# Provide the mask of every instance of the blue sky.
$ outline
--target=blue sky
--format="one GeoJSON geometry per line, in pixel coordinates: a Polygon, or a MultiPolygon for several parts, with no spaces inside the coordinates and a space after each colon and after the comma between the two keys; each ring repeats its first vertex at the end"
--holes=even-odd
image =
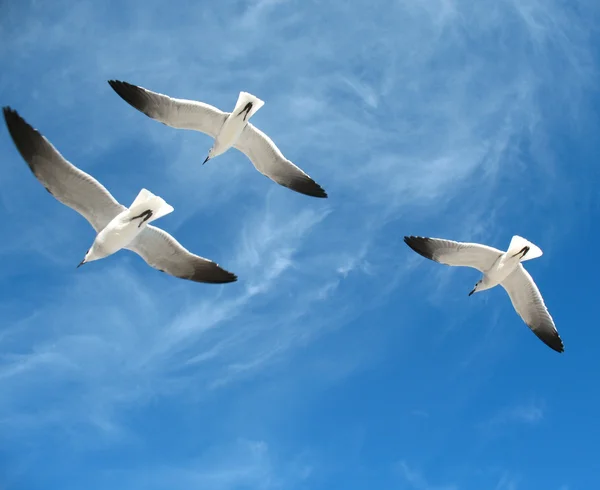
{"type": "Polygon", "coordinates": [[[596,1],[520,0],[395,0],[369,1],[263,0],[159,2],[155,0],[22,2],[0,3],[0,103],[14,108],[76,165],[95,176],[126,206],[143,186],[164,197],[176,211],[156,222],[193,251],[238,274],[239,282],[222,286],[187,283],[152,270],[137,256],[126,251],[76,270],[95,234],[84,218],[54,200],[32,176],[4,129],[0,131],[0,235],[0,265],[0,486],[3,490],[72,489],[198,489],[587,490],[600,482],[598,396],[597,270],[593,262],[600,214],[598,158],[600,7],[596,1]],[[276,185],[255,171],[245,156],[234,150],[201,167],[212,140],[201,133],[173,130],[138,113],[113,92],[106,80],[120,79],[177,97],[202,100],[229,112],[243,89],[267,101],[252,120],[294,161],[326,189],[330,199],[312,199],[276,185]],[[526,329],[502,288],[467,297],[479,274],[473,270],[444,267],[417,256],[401,240],[407,234],[483,242],[504,249],[516,233],[540,246],[545,255],[525,264],[539,286],[565,344],[565,354],[553,352],[526,329]]]}

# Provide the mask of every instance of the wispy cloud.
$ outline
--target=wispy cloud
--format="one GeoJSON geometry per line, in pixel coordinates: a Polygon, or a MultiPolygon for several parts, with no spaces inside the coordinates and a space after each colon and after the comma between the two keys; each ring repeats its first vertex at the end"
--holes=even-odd
{"type": "Polygon", "coordinates": [[[308,211],[291,220],[267,211],[259,212],[243,231],[235,262],[239,271],[252,278],[238,288],[238,294],[222,299],[218,305],[214,304],[220,293],[211,293],[208,299],[193,302],[190,291],[179,285],[179,293],[183,294],[174,307],[172,301],[177,298],[177,287],[162,297],[156,296],[140,277],[123,267],[106,264],[103,272],[96,271],[78,279],[79,287],[63,291],[64,301],[59,308],[48,305],[42,315],[37,315],[20,327],[22,336],[35,331],[40,323],[67,321],[68,329],[62,328],[59,336],[37,344],[33,350],[15,355],[5,355],[0,378],[6,381],[14,380],[16,388],[29,393],[41,375],[47,381],[49,376],[80,378],[72,395],[81,400],[80,390],[91,390],[105,401],[101,404],[123,403],[146,396],[168,383],[168,392],[176,386],[171,372],[203,362],[202,377],[220,378],[206,383],[211,385],[259,368],[282,350],[287,350],[293,342],[293,332],[287,325],[303,315],[313,302],[322,299],[321,292],[300,293],[301,303],[295,305],[294,298],[281,298],[282,306],[288,305],[287,321],[278,320],[266,310],[257,317],[251,311],[264,309],[277,290],[275,284],[286,283],[281,276],[292,266],[295,252],[301,245],[303,235],[326,216],[308,211]],[[85,301],[85,297],[95,297],[97,306],[92,311],[85,301]],[[278,327],[284,330],[270,341],[269,332],[278,327]],[[217,371],[206,372],[207,361],[213,361],[217,371]],[[93,320],[94,311],[103,311],[101,322],[93,320]],[[220,328],[224,330],[216,338],[209,333],[220,328]],[[239,330],[239,316],[244,318],[245,329],[239,330]],[[120,370],[119,380],[113,379],[114,370],[120,370]],[[108,383],[107,389],[100,389],[99,383],[108,383]],[[148,380],[140,385],[140,381],[148,376],[148,380]],[[256,349],[249,347],[256,342],[256,349]]]}
{"type": "Polygon", "coordinates": [[[494,490],[518,490],[518,479],[513,475],[507,474],[509,473],[504,473],[500,478],[498,482],[494,488],[494,490]]]}
{"type": "Polygon", "coordinates": [[[431,484],[423,475],[423,474],[414,468],[410,467],[405,461],[401,461],[398,465],[401,475],[410,488],[417,490],[457,490],[460,488],[453,484],[431,484]]]}
{"type": "Polygon", "coordinates": [[[480,424],[480,428],[488,432],[495,432],[512,425],[536,425],[542,422],[545,416],[545,405],[542,401],[536,400],[532,400],[528,402],[511,405],[501,409],[487,420],[480,424]]]}
{"type": "Polygon", "coordinates": [[[219,445],[207,451],[199,458],[179,464],[167,465],[162,464],[152,468],[146,468],[142,471],[126,471],[119,474],[122,482],[130,488],[140,488],[155,489],[164,488],[164,482],[169,482],[170,488],[183,489],[192,487],[225,490],[233,488],[254,488],[264,490],[288,488],[302,482],[311,475],[312,465],[306,462],[303,455],[286,462],[277,457],[265,441],[239,439],[232,443],[219,445]]]}

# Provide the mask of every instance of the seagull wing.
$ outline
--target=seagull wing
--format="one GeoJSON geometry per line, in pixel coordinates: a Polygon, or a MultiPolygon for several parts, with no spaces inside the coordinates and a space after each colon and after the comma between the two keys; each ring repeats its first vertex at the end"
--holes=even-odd
{"type": "Polygon", "coordinates": [[[248,122],[234,146],[248,157],[259,172],[281,185],[303,194],[326,199],[327,195],[323,188],[304,172],[285,157],[272,140],[263,132],[248,122]]]}
{"type": "Polygon", "coordinates": [[[5,120],[10,134],[18,150],[36,177],[57,200],[75,210],[87,219],[97,232],[101,231],[111,220],[125,208],[114,199],[107,189],[91,176],[76,167],[66,160],[44,136],[30,125],[14,110],[9,107],[4,107],[3,111],[5,120]]]}
{"type": "Polygon", "coordinates": [[[215,138],[229,114],[220,110],[213,106],[197,101],[173,98],[123,81],[109,80],[108,82],[118,95],[132,106],[152,118],[174,128],[200,131],[215,138]]]}
{"type": "Polygon", "coordinates": [[[236,275],[223,269],[216,263],[191,253],[180,244],[175,238],[165,231],[149,224],[133,241],[127,248],[141,256],[150,266],[175,277],[203,283],[228,283],[238,280],[236,275]]]}
{"type": "Polygon", "coordinates": [[[554,350],[558,352],[564,352],[564,345],[558,333],[552,318],[547,309],[538,288],[533,280],[531,276],[520,263],[517,268],[501,283],[502,287],[506,290],[516,311],[533,332],[547,345],[554,350]]]}
{"type": "Polygon", "coordinates": [[[404,236],[405,243],[416,252],[429,259],[446,265],[455,266],[465,266],[474,268],[482,272],[488,271],[503,253],[503,252],[495,248],[480,244],[475,243],[459,242],[443,239],[414,236],[404,236]]]}

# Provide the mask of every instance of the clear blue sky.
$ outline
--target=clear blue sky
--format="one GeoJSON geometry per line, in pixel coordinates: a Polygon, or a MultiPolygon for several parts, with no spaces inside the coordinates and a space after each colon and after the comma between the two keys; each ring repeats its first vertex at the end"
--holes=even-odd
{"type": "Polygon", "coordinates": [[[143,186],[164,197],[176,211],[154,223],[177,236],[184,246],[238,274],[239,282],[222,286],[195,284],[160,274],[127,250],[76,270],[95,235],[83,217],[54,200],[31,174],[2,124],[0,131],[0,486],[3,490],[82,489],[339,490],[587,490],[600,485],[598,270],[596,258],[600,212],[599,131],[600,6],[597,1],[521,0],[364,0],[108,1],[0,2],[0,105],[11,105],[75,164],[100,180],[120,202],[129,205],[143,186]],[[257,173],[243,154],[233,150],[202,166],[212,140],[201,133],[174,130],[144,116],[125,103],[106,82],[117,78],[177,97],[203,100],[229,112],[243,89],[267,102],[251,121],[271,136],[285,154],[324,186],[330,199],[312,199],[279,186],[257,173]],[[540,246],[545,255],[525,264],[539,286],[565,344],[564,355],[550,350],[523,325],[502,288],[467,297],[479,275],[473,270],[446,267],[419,257],[401,241],[405,234],[481,242],[504,249],[516,233],[540,246]]]}

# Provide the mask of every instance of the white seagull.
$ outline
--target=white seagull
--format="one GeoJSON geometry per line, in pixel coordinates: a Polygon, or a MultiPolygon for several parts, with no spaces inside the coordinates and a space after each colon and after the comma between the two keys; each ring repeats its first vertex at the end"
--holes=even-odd
{"type": "Polygon", "coordinates": [[[489,289],[499,284],[506,290],[516,311],[533,332],[546,344],[557,352],[564,352],[564,346],[540,293],[532,278],[520,262],[540,257],[542,253],[540,248],[520,236],[513,236],[507,251],[503,252],[495,248],[475,243],[467,243],[435,238],[427,238],[415,236],[405,236],[404,240],[408,246],[421,255],[436,262],[452,266],[465,266],[474,268],[483,273],[483,278],[476,283],[474,288],[468,295],[489,289]]]}
{"type": "Polygon", "coordinates": [[[259,172],[281,185],[303,194],[326,199],[327,195],[323,188],[304,172],[285,157],[272,140],[264,133],[249,122],[250,118],[264,105],[264,101],[246,92],[241,92],[232,113],[224,112],[215,107],[203,102],[173,98],[123,81],[109,80],[108,82],[118,95],[132,106],[153,119],[175,128],[199,131],[212,137],[215,141],[203,164],[234,146],[248,157],[259,172]]]}
{"type": "Polygon", "coordinates": [[[145,189],[141,190],[131,206],[127,208],[117,202],[107,189],[91,176],[77,168],[65,159],[46,138],[30,125],[14,110],[4,106],[3,113],[10,134],[19,152],[37,178],[57,200],[75,210],[88,220],[98,234],[79,265],[109,256],[123,248],[129,249],[142,257],[150,266],[173,276],[198,282],[211,283],[226,283],[236,281],[237,277],[213,262],[191,253],[182,246],[169,233],[147,224],[172,212],[173,208],[162,199],[145,189]]]}

